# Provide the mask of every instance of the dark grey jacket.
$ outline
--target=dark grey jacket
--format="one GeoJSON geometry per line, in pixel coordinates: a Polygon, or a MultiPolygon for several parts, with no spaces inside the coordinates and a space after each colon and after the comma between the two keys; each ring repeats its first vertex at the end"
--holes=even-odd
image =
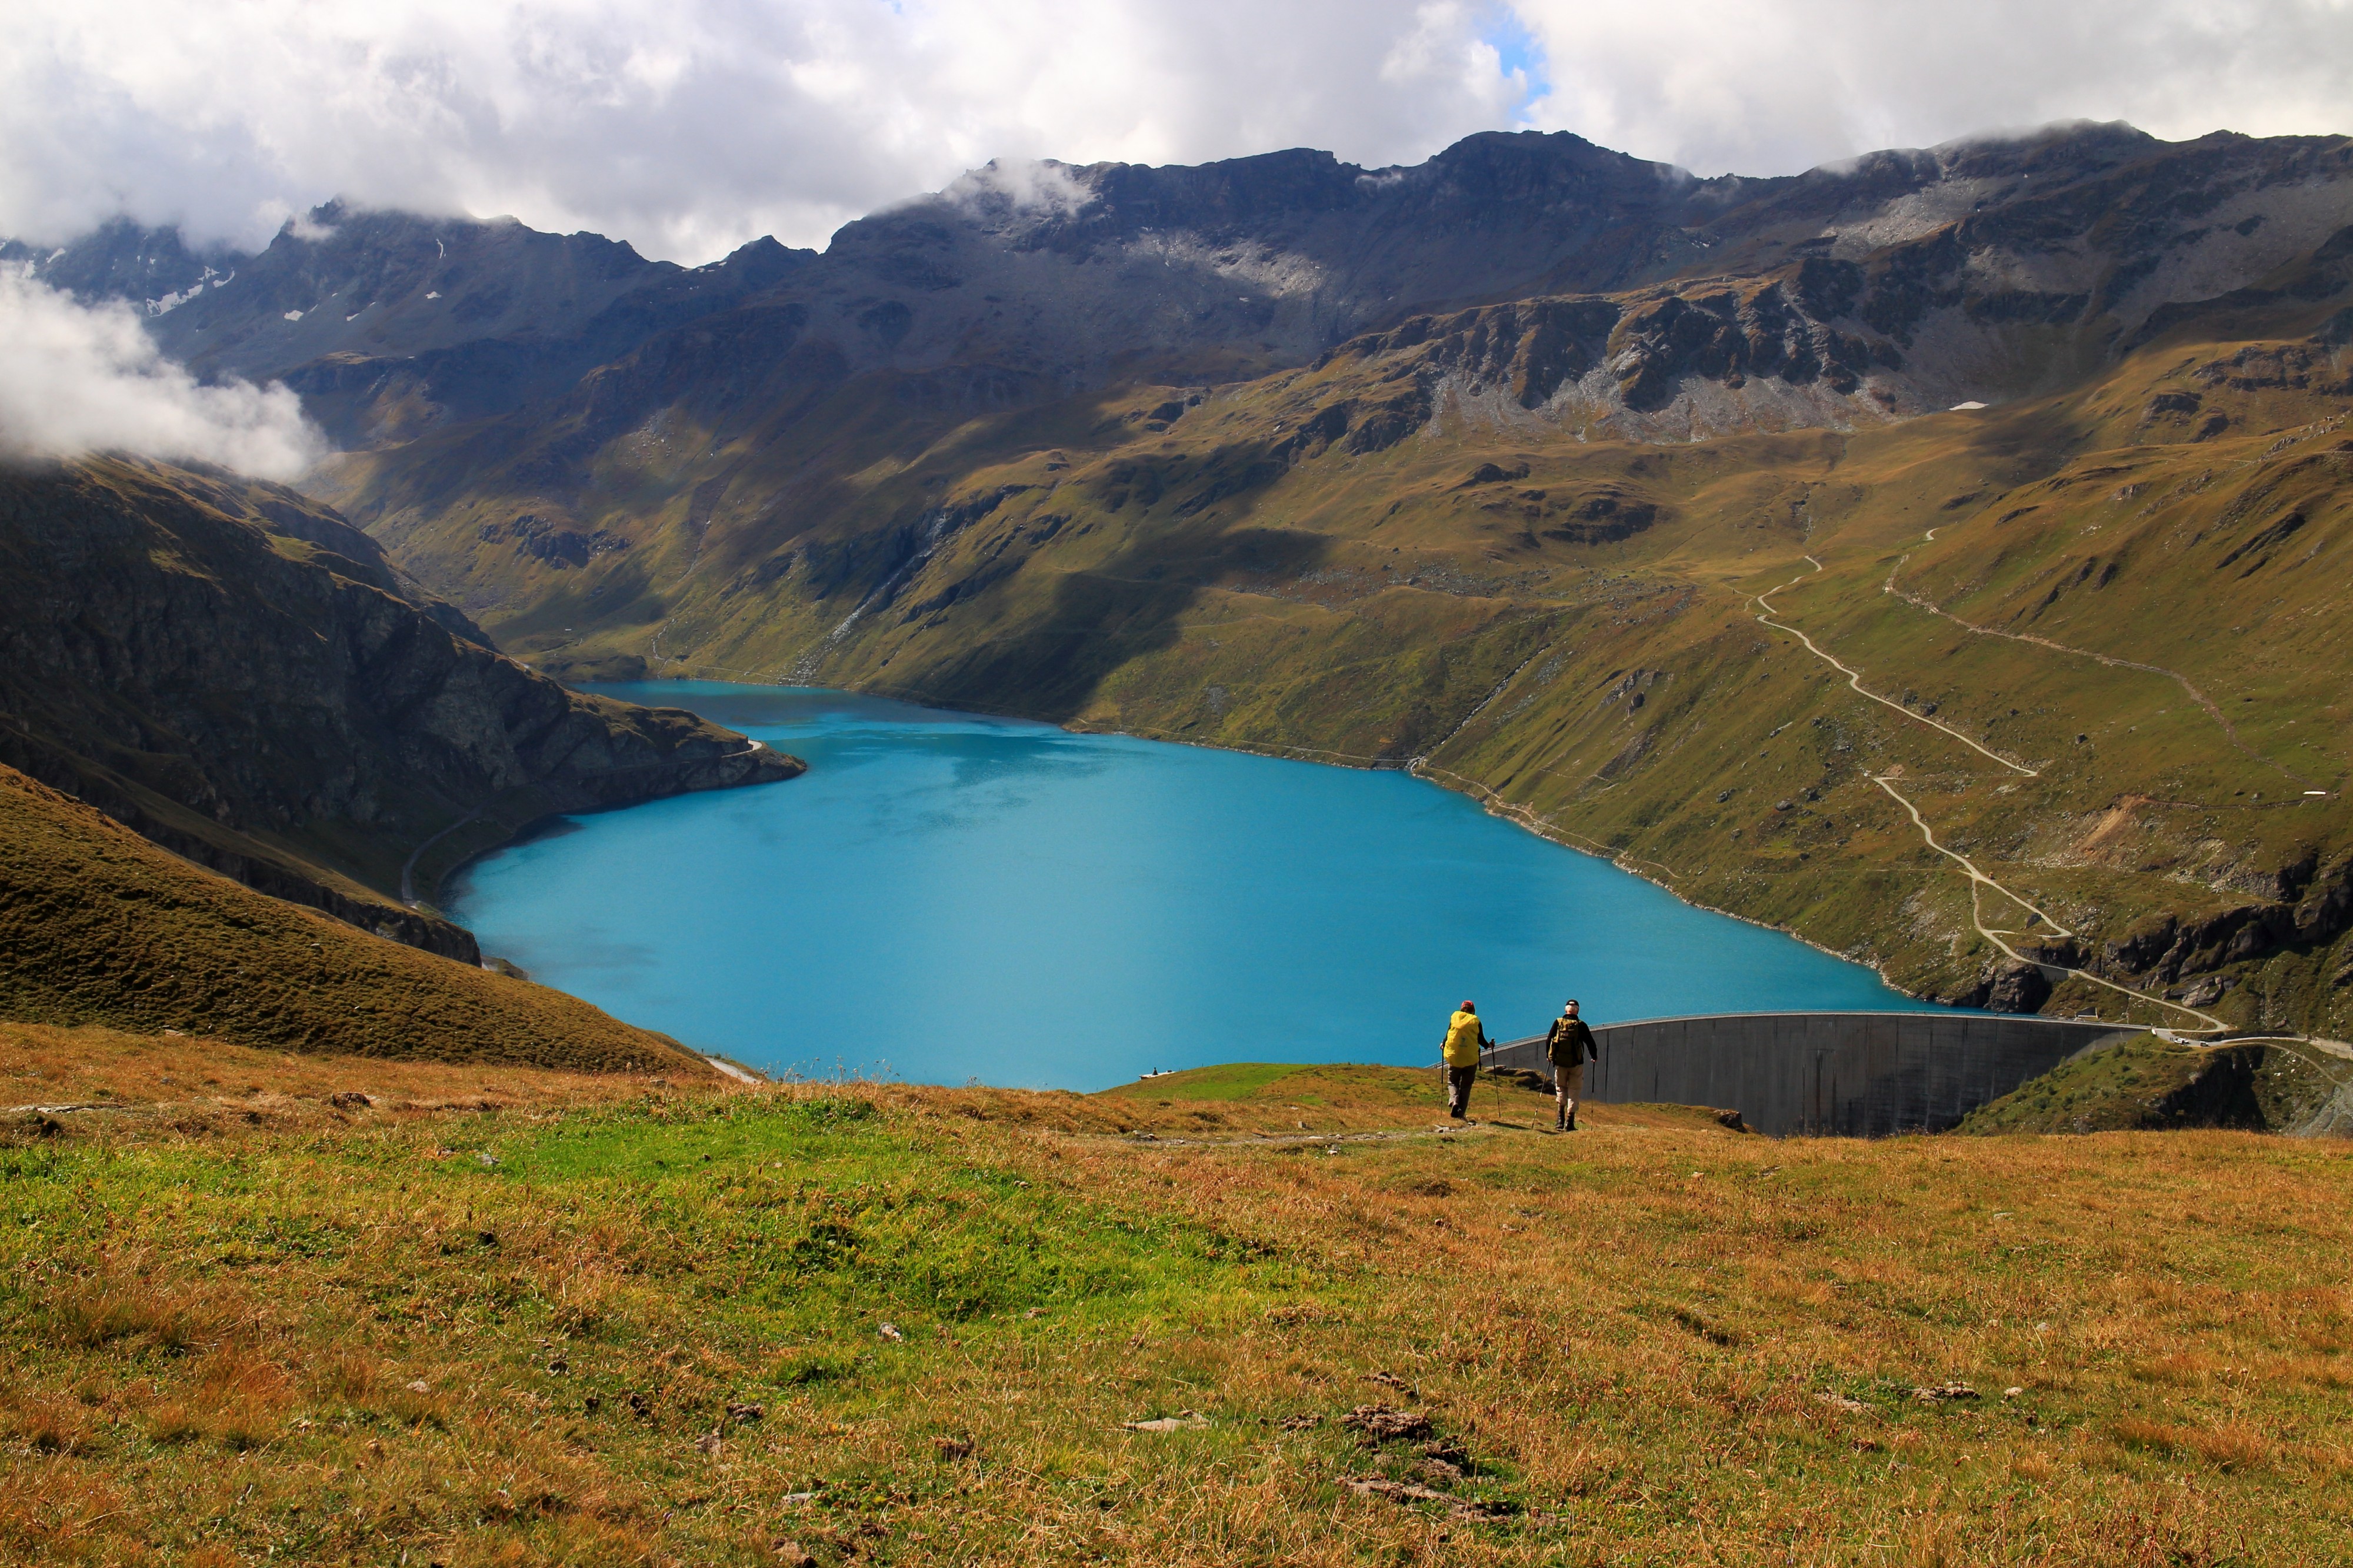
{"type": "Polygon", "coordinates": [[[1599,1059],[1598,1045],[1590,1028],[1580,1019],[1571,1019],[1565,1016],[1555,1019],[1546,1037],[1546,1050],[1547,1058],[1556,1068],[1571,1068],[1588,1059],[1599,1059]]]}

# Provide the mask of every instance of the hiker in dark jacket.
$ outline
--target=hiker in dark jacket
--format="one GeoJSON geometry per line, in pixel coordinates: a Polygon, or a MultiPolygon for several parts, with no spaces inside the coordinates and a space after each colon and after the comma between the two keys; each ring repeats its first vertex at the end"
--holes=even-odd
{"type": "Polygon", "coordinates": [[[1482,1052],[1494,1044],[1486,1035],[1472,1001],[1465,1000],[1451,1018],[1441,1050],[1448,1090],[1450,1118],[1466,1121],[1470,1097],[1482,1052]]]}
{"type": "Polygon", "coordinates": [[[1588,1059],[1598,1059],[1598,1045],[1589,1027],[1579,1017],[1579,1003],[1573,998],[1567,1001],[1562,1016],[1552,1023],[1546,1037],[1546,1051],[1552,1065],[1556,1100],[1556,1131],[1577,1131],[1576,1118],[1577,1101],[1582,1096],[1585,1065],[1588,1059]]]}

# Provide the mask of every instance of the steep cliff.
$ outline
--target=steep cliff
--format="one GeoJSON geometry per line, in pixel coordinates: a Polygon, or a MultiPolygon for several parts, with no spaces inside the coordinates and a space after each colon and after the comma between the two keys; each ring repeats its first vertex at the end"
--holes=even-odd
{"type": "Polygon", "coordinates": [[[158,843],[260,889],[449,956],[476,958],[470,936],[433,914],[403,908],[404,881],[429,890],[436,868],[497,841],[533,816],[791,776],[801,765],[680,710],[647,710],[574,693],[493,650],[466,618],[417,588],[366,536],[290,490],[136,460],[99,460],[0,473],[0,759],[96,805],[158,843]]]}

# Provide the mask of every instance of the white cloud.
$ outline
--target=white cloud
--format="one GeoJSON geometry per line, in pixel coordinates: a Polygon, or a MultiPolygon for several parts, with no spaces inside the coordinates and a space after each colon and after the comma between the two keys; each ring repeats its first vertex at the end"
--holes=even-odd
{"type": "Polygon", "coordinates": [[[989,163],[959,175],[944,188],[943,195],[962,207],[984,212],[1000,209],[1070,216],[1091,203],[1094,194],[1079,183],[1063,164],[1052,162],[1025,162],[1008,165],[993,159],[989,163]]]}
{"type": "Polygon", "coordinates": [[[89,452],[123,450],[167,458],[204,460],[261,478],[291,479],[326,451],[325,443],[304,418],[296,395],[280,384],[262,389],[242,383],[201,386],[181,367],[163,359],[128,305],[89,308],[24,276],[21,268],[0,270],[0,453],[23,457],[70,457],[89,452]]]}
{"type": "Polygon", "coordinates": [[[2127,118],[2160,134],[2353,131],[2353,0],[15,0],[0,47],[0,233],[60,241],[116,211],[257,245],[288,215],[337,194],[360,205],[516,216],[542,229],[596,228],[659,256],[701,262],[761,233],[818,245],[842,221],[948,183],[991,160],[1198,162],[1307,144],[1368,165],[1416,161],[1470,132],[1535,124],[1709,172],[1785,173],[1870,150],[2063,118],[2127,118]]]}
{"type": "Polygon", "coordinates": [[[2346,0],[1664,0],[1641,6],[1581,0],[1514,0],[1514,9],[1544,56],[1550,89],[1530,108],[1530,121],[1706,174],[1788,174],[1880,148],[1927,146],[1980,132],[2071,120],[2125,120],[2169,141],[2226,129],[2252,134],[2353,133],[2353,4],[2346,0]]]}
{"type": "Polygon", "coordinates": [[[843,221],[942,185],[992,160],[1190,162],[1309,144],[1377,162],[1409,159],[1507,118],[1508,82],[1436,69],[1386,86],[1382,69],[1399,42],[1430,33],[1419,48],[1467,58],[1477,15],[1400,0],[249,0],[198,8],[174,0],[16,0],[0,50],[0,233],[61,241],[120,209],[145,220],[185,219],[192,237],[262,243],[287,215],[339,194],[360,205],[514,216],[543,229],[596,228],[661,257],[699,263],[763,233],[818,246],[843,221]]]}

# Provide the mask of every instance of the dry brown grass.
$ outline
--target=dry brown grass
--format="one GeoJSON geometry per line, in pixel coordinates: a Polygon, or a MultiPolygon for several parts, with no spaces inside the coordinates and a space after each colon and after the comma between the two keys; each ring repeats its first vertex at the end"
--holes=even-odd
{"type": "MultiPolygon", "coordinates": [[[[216,1075],[291,1109],[195,1137],[164,1117],[82,1117],[6,1160],[0,1407],[11,1485],[0,1492],[0,1556],[36,1562],[393,1562],[761,1563],[791,1540],[826,1562],[2187,1563],[2337,1562],[2353,1511],[2353,1304],[2343,1272],[2353,1151],[2236,1133],[1783,1142],[1730,1134],[1694,1111],[1601,1108],[1574,1138],[1539,1132],[1533,1095],[1469,1131],[1432,1134],[1429,1075],[1326,1068],[1203,1100],[1149,1086],[1100,1098],[852,1085],[725,1091],[518,1074],[488,1112],[470,1070],[257,1055],[216,1075]],[[1367,1448],[1338,1418],[1370,1403],[1424,1411],[1472,1472],[1448,1479],[1406,1444],[1367,1448]],[[392,1104],[354,1115],[317,1102],[347,1067],[392,1104]],[[1368,1476],[1428,1486],[1440,1500],[1400,1503],[1344,1484],[1368,1476]],[[1188,1410],[1207,1426],[1148,1433],[1121,1424],[1188,1410]]],[[[113,1075],[119,1092],[193,1068],[188,1045],[12,1031],[15,1064],[113,1075]]]]}
{"type": "Polygon", "coordinates": [[[0,764],[0,1015],[57,1025],[97,1025],[162,1037],[172,1031],[257,1047],[383,1058],[617,1070],[645,1065],[673,1074],[705,1074],[705,1064],[667,1038],[630,1026],[564,993],[421,952],[257,892],[161,849],[89,805],[0,764]]]}
{"type": "Polygon", "coordinates": [[[306,1117],[347,1121],[355,1117],[454,1108],[577,1106],[638,1095],[671,1082],[670,1072],[575,1073],[492,1062],[475,1064],[302,1054],[243,1046],[208,1037],[136,1035],[96,1026],[75,1027],[0,1022],[0,1106],[118,1103],[123,1113],[142,1123],[165,1121],[185,1131],[306,1117]],[[365,1094],[374,1105],[335,1104],[334,1095],[365,1094]]]}

